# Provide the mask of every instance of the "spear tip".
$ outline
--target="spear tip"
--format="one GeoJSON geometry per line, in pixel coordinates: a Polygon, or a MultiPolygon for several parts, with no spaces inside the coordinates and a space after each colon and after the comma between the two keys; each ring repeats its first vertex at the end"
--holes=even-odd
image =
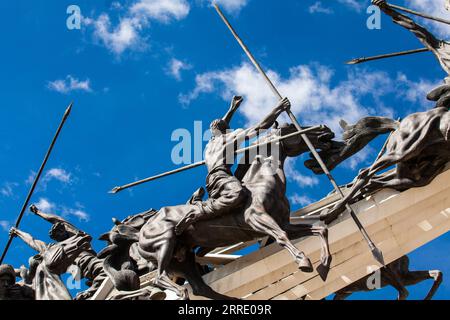
{"type": "Polygon", "coordinates": [[[108,192],[108,193],[112,194],[116,194],[121,191],[121,188],[119,187],[114,187],[113,189],[108,192]]]}
{"type": "Polygon", "coordinates": [[[377,262],[378,262],[384,267],[385,265],[384,258],[382,253],[378,248],[374,247],[371,251],[373,256],[377,262]]]}
{"type": "Polygon", "coordinates": [[[361,61],[361,59],[359,58],[355,59],[353,59],[349,61],[346,62],[347,65],[352,65],[359,64],[361,61]]]}

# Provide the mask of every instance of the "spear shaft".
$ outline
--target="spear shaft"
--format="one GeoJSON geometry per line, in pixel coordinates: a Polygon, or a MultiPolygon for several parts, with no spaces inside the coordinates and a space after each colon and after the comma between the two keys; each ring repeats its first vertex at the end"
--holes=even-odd
{"type": "MultiPolygon", "coordinates": [[[[282,96],[250,51],[225,16],[218,5],[214,2],[214,6],[217,12],[251,61],[264,78],[276,97],[281,100],[282,96]]],[[[350,205],[346,204],[346,208],[350,213],[351,216],[369,247],[373,256],[380,264],[384,266],[384,261],[382,253],[375,245],[364,228],[350,205]]],[[[314,146],[305,134],[300,135],[316,160],[330,181],[336,191],[341,196],[342,200],[345,197],[344,194],[327,168],[314,146]]],[[[292,111],[289,108],[286,112],[298,131],[302,131],[302,128],[292,111]]]]}
{"type": "MultiPolygon", "coordinates": [[[[124,190],[149,182],[156,180],[195,168],[202,166],[206,164],[204,160],[199,162],[160,174],[147,178],[128,184],[118,187],[113,188],[109,193],[114,194],[118,193],[124,190]]],[[[301,131],[297,131],[293,133],[273,139],[254,145],[237,150],[234,154],[240,154],[274,143],[279,142],[288,138],[312,131],[324,129],[324,126],[320,125],[304,129],[301,131]]]]}
{"type": "MultiPolygon", "coordinates": [[[[37,184],[40,178],[57,140],[64,125],[72,110],[73,103],[72,101],[66,110],[62,119],[49,147],[47,152],[41,165],[39,169],[23,205],[15,224],[15,228],[19,228],[20,223],[27,208],[30,200],[33,194],[37,184]]],[[[9,249],[12,242],[13,237],[14,236],[10,235],[7,243],[0,259],[0,264],[2,263],[9,249]]]]}
{"type": "Polygon", "coordinates": [[[427,19],[442,23],[450,25],[450,20],[447,20],[442,18],[436,17],[426,14],[416,11],[400,6],[392,4],[386,3],[387,6],[391,8],[395,9],[408,13],[427,19]]]}
{"type": "Polygon", "coordinates": [[[346,64],[353,65],[371,61],[378,60],[395,57],[408,55],[431,51],[427,48],[419,48],[421,49],[417,49],[404,51],[393,53],[378,55],[370,57],[364,57],[353,59],[347,62],[346,63],[346,64]]]}

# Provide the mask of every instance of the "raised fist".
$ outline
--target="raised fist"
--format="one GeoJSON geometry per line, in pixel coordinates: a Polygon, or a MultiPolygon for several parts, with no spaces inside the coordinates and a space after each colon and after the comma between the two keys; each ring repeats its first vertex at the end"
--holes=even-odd
{"type": "Polygon", "coordinates": [[[243,101],[243,97],[241,96],[234,96],[232,102],[232,108],[237,109],[243,101]]]}

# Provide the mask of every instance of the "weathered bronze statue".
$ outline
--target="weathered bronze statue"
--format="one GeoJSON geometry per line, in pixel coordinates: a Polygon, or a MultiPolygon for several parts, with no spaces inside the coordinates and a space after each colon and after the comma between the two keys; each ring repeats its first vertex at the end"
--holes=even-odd
{"type": "MultiPolygon", "coordinates": [[[[415,285],[426,280],[433,280],[433,284],[425,298],[425,300],[431,300],[441,284],[443,279],[442,272],[438,270],[422,271],[409,271],[409,259],[406,255],[402,257],[387,265],[387,268],[390,269],[391,273],[386,272],[385,269],[380,269],[380,288],[388,286],[393,286],[398,292],[398,300],[405,300],[409,295],[408,290],[404,287],[415,285]]],[[[343,300],[349,297],[351,294],[362,291],[371,291],[375,288],[368,288],[368,283],[374,275],[371,274],[336,292],[333,300],[343,300]]]]}
{"type": "Polygon", "coordinates": [[[448,107],[439,107],[428,111],[416,113],[408,116],[400,122],[379,117],[369,117],[361,119],[358,123],[352,126],[346,126],[344,136],[349,144],[358,146],[352,150],[359,150],[378,135],[387,132],[392,132],[386,144],[385,152],[375,161],[371,167],[361,171],[355,180],[350,192],[329,212],[324,212],[321,218],[327,222],[334,220],[345,208],[345,204],[355,201],[355,195],[359,192],[370,193],[383,188],[391,188],[401,191],[414,187],[420,187],[429,184],[445,167],[450,160],[450,112],[448,107]],[[394,170],[385,174],[376,176],[378,172],[396,165],[394,170]]]}
{"type": "MultiPolygon", "coordinates": [[[[289,240],[314,235],[320,236],[322,240],[322,269],[320,273],[326,273],[331,261],[327,239],[327,229],[319,225],[291,225],[289,221],[290,213],[290,206],[285,194],[286,190],[286,179],[284,173],[284,163],[287,157],[295,157],[309,150],[303,141],[295,137],[281,141],[279,148],[273,148],[266,156],[254,155],[250,161],[251,165],[247,169],[242,182],[250,192],[246,202],[236,209],[210,220],[201,220],[188,227],[182,235],[178,236],[174,233],[174,228],[183,216],[192,209],[192,204],[163,208],[151,217],[141,230],[139,237],[139,250],[141,255],[158,268],[158,272],[154,284],[164,289],[173,290],[180,298],[188,298],[186,289],[177,285],[170,280],[169,274],[176,274],[186,279],[192,287],[194,294],[215,299],[221,299],[228,298],[214,291],[204,283],[200,273],[195,264],[195,255],[193,249],[197,247],[212,248],[226,246],[267,236],[274,238],[278,244],[285,248],[293,255],[301,270],[307,272],[312,271],[312,266],[308,258],[293,245],[289,240]],[[273,159],[278,151],[278,159],[273,159]],[[273,167],[276,162],[275,172],[273,167]]],[[[308,136],[318,149],[326,149],[334,135],[327,127],[320,130],[309,132],[308,136]]],[[[293,125],[287,125],[267,135],[266,139],[288,134],[297,131],[293,125]]]]}
{"type": "MultiPolygon", "coordinates": [[[[88,245],[84,251],[81,251],[74,261],[74,265],[78,267],[81,273],[81,277],[87,280],[87,284],[89,287],[86,291],[79,293],[76,297],[77,300],[84,300],[89,298],[96,292],[103,281],[106,277],[106,274],[103,269],[103,261],[97,258],[97,255],[90,244],[88,245]]],[[[63,242],[70,238],[76,239],[76,238],[80,239],[84,238],[88,235],[63,218],[59,216],[42,212],[34,205],[32,205],[29,210],[39,217],[51,223],[52,227],[49,232],[49,235],[51,239],[59,243],[63,242]]]]}
{"type": "Polygon", "coordinates": [[[99,258],[104,258],[103,263],[104,269],[111,281],[118,292],[108,299],[112,300],[163,300],[167,295],[158,288],[151,286],[141,288],[140,280],[139,276],[146,272],[154,271],[154,266],[141,257],[137,249],[137,244],[139,232],[148,219],[158,211],[150,210],[143,213],[128,217],[121,222],[114,219],[115,225],[110,232],[103,234],[100,239],[108,242],[108,246],[99,253],[99,258]],[[139,267],[143,260],[147,265],[139,267]]]}
{"type": "Polygon", "coordinates": [[[3,264],[5,265],[0,265],[0,300],[34,300],[35,296],[32,288],[26,284],[22,283],[16,283],[16,277],[20,276],[16,270],[10,265],[3,264]]]}
{"type": "Polygon", "coordinates": [[[283,99],[271,113],[267,116],[257,125],[245,130],[241,129],[234,130],[230,130],[230,123],[233,115],[240,105],[242,101],[242,97],[235,97],[227,114],[221,119],[215,120],[211,123],[210,128],[212,136],[205,149],[205,160],[208,173],[206,180],[206,186],[209,196],[206,202],[198,201],[192,208],[181,220],[177,225],[175,229],[176,234],[179,235],[190,225],[201,219],[212,219],[241,206],[246,200],[248,196],[248,190],[240,184],[242,182],[233,175],[231,168],[235,163],[236,151],[243,142],[260,134],[262,130],[267,130],[273,125],[280,114],[290,108],[290,103],[287,98],[283,99]]]}
{"type": "Polygon", "coordinates": [[[35,292],[36,300],[73,300],[66,287],[59,276],[65,273],[69,266],[73,264],[75,260],[81,252],[88,249],[90,245],[91,238],[86,235],[80,237],[74,236],[55,244],[47,244],[39,240],[34,239],[31,235],[15,228],[11,228],[10,233],[13,237],[18,236],[28,245],[39,253],[35,258],[39,263],[36,269],[33,281],[33,288],[35,292]]]}

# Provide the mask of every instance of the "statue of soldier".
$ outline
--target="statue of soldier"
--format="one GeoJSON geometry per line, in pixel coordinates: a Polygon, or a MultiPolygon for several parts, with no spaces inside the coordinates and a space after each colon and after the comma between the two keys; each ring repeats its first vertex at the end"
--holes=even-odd
{"type": "Polygon", "coordinates": [[[405,28],[413,33],[423,45],[429,49],[435,56],[438,60],[441,66],[447,74],[447,76],[444,80],[445,84],[433,90],[427,95],[427,99],[431,101],[437,101],[436,108],[443,107],[448,107],[450,104],[450,43],[446,41],[436,38],[432,33],[422,26],[414,22],[411,18],[396,11],[387,4],[386,0],[372,0],[373,4],[378,6],[384,13],[392,17],[393,22],[405,28]]]}
{"type": "Polygon", "coordinates": [[[245,203],[248,195],[246,189],[242,186],[240,181],[232,173],[231,168],[235,161],[236,157],[236,151],[241,143],[248,139],[258,136],[262,130],[267,130],[271,128],[280,114],[290,108],[290,101],[286,98],[282,99],[272,112],[268,115],[258,124],[248,129],[239,129],[232,131],[230,129],[230,123],[233,116],[243,101],[242,97],[234,97],[229,110],[225,116],[221,119],[214,120],[210,126],[212,137],[208,143],[205,150],[205,160],[208,173],[206,181],[206,185],[209,196],[208,200],[194,203],[196,208],[187,213],[174,229],[178,236],[190,225],[201,219],[210,219],[221,215],[245,203]]]}
{"type": "MultiPolygon", "coordinates": [[[[79,293],[76,298],[78,300],[84,300],[93,296],[107,276],[103,268],[103,260],[97,258],[97,255],[90,244],[89,245],[86,250],[82,251],[74,261],[74,265],[78,267],[81,273],[81,277],[87,280],[87,284],[89,287],[86,291],[79,293]]],[[[35,205],[31,205],[30,211],[52,224],[52,227],[49,232],[49,235],[51,239],[57,242],[62,242],[71,237],[79,237],[79,238],[87,236],[87,234],[77,228],[71,223],[59,216],[42,212],[35,205]]]]}
{"type": "Polygon", "coordinates": [[[76,257],[78,257],[79,253],[88,249],[92,239],[89,235],[79,236],[75,235],[61,242],[48,244],[42,241],[35,239],[29,234],[13,227],[9,230],[12,237],[18,236],[29,246],[39,253],[33,257],[40,263],[36,268],[33,280],[33,287],[36,296],[36,300],[72,300],[71,296],[61,279],[60,276],[66,272],[69,266],[73,264],[76,257]]]}
{"type": "Polygon", "coordinates": [[[25,284],[20,284],[16,283],[16,278],[19,272],[14,269],[11,265],[4,264],[0,266],[0,300],[34,300],[35,298],[34,292],[32,288],[25,284]]]}

